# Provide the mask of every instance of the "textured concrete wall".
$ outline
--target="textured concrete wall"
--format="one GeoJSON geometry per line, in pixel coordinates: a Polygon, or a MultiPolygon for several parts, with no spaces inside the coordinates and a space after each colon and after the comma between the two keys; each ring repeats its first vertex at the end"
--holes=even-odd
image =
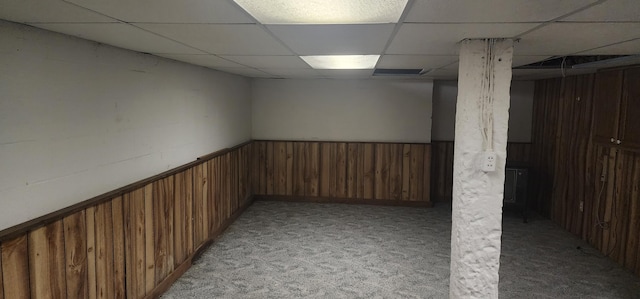
{"type": "Polygon", "coordinates": [[[498,273],[500,261],[502,205],[508,122],[509,94],[513,49],[511,40],[496,41],[480,40],[467,40],[462,43],[460,53],[459,86],[456,114],[454,172],[452,220],[450,298],[498,298],[498,273]],[[487,150],[495,152],[497,156],[495,172],[483,172],[480,167],[482,154],[487,150]]]}

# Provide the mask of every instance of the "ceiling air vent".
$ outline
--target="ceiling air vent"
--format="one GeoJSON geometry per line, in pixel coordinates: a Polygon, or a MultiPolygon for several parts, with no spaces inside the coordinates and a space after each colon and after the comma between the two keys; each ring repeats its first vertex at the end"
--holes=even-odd
{"type": "Polygon", "coordinates": [[[423,70],[424,69],[375,69],[373,76],[420,76],[423,70]]]}

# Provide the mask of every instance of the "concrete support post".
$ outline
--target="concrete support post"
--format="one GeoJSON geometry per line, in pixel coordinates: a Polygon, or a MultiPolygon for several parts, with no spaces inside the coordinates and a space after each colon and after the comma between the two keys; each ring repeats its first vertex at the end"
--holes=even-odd
{"type": "Polygon", "coordinates": [[[501,244],[502,200],[503,200],[509,108],[513,41],[508,39],[477,39],[463,41],[460,50],[458,92],[455,131],[454,173],[452,215],[450,292],[450,298],[498,298],[499,267],[501,244]]]}

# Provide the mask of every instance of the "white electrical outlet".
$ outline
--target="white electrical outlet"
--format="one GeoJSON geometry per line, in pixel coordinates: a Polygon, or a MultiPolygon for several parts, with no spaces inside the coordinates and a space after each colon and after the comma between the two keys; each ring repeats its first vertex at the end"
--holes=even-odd
{"type": "Polygon", "coordinates": [[[496,156],[495,152],[485,152],[482,154],[481,165],[481,170],[485,172],[492,172],[496,170],[496,156]]]}
{"type": "Polygon", "coordinates": [[[584,212],[584,201],[580,201],[579,206],[579,210],[580,212],[584,212]]]}

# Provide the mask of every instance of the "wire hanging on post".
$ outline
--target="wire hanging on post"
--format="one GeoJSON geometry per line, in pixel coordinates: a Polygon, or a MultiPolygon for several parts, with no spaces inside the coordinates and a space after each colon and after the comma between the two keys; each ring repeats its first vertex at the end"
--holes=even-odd
{"type": "Polygon", "coordinates": [[[481,92],[479,104],[481,113],[480,126],[483,139],[483,146],[485,151],[493,151],[493,132],[494,128],[493,123],[493,102],[495,74],[494,70],[495,66],[495,52],[494,50],[496,39],[485,39],[484,68],[483,66],[484,73],[481,82],[481,92]]]}

